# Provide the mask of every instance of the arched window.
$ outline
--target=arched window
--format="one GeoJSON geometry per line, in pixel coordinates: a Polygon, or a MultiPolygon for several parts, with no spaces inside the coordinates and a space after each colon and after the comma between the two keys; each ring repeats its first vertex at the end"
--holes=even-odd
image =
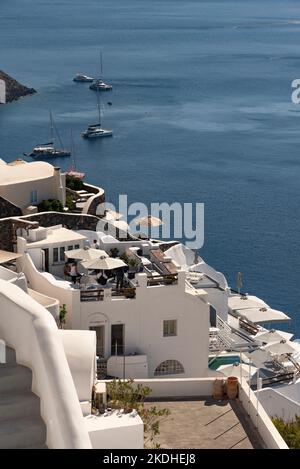
{"type": "Polygon", "coordinates": [[[180,374],[185,372],[183,366],[179,361],[175,360],[167,360],[163,362],[155,369],[154,375],[156,376],[163,375],[176,374],[180,374]]]}

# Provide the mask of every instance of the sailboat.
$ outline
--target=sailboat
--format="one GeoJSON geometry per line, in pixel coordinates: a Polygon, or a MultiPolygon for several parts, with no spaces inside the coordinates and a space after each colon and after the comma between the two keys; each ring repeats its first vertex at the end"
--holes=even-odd
{"type": "MultiPolygon", "coordinates": [[[[109,84],[104,82],[102,78],[98,78],[89,88],[92,90],[99,91],[108,91],[112,90],[112,85],[109,84]]],[[[103,75],[102,66],[102,51],[100,54],[100,77],[104,76],[103,75]]]]}
{"type": "Polygon", "coordinates": [[[100,105],[99,92],[97,92],[97,98],[98,110],[99,122],[100,123],[91,125],[81,134],[83,138],[89,138],[87,139],[98,138],[109,137],[113,135],[113,130],[109,129],[105,129],[101,127],[101,110],[100,105]]]}
{"type": "Polygon", "coordinates": [[[76,163],[75,158],[76,160],[75,151],[75,147],[73,137],[73,132],[71,128],[71,147],[72,159],[72,163],[70,167],[66,173],[67,176],[70,176],[81,180],[85,177],[85,173],[83,172],[78,171],[76,167],[76,163]]]}
{"type": "Polygon", "coordinates": [[[50,110],[50,125],[51,141],[47,143],[41,144],[34,147],[32,151],[29,155],[25,154],[25,156],[29,156],[35,159],[42,158],[70,157],[71,153],[70,151],[63,148],[63,144],[58,132],[53,121],[52,113],[50,110]],[[54,133],[56,133],[61,148],[56,148],[54,145],[54,133]]]}

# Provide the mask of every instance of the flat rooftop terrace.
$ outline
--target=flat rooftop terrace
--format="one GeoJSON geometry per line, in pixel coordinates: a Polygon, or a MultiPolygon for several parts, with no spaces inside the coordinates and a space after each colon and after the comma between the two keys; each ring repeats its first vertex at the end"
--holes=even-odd
{"type": "Polygon", "coordinates": [[[219,401],[208,398],[201,400],[154,400],[145,404],[146,406],[150,406],[154,405],[159,408],[168,408],[171,413],[169,417],[160,424],[160,434],[156,440],[162,448],[192,449],[196,448],[209,449],[262,449],[262,444],[261,439],[245,411],[239,402],[234,400],[225,400],[219,401]]]}

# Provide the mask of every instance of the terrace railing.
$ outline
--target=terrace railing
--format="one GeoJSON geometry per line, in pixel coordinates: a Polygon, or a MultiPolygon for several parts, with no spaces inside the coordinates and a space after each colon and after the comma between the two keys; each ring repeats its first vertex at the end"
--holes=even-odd
{"type": "Polygon", "coordinates": [[[178,275],[177,273],[175,274],[164,274],[156,276],[148,276],[147,281],[147,286],[164,285],[173,285],[178,283],[178,275]]]}
{"type": "Polygon", "coordinates": [[[103,301],[104,297],[104,290],[102,289],[92,289],[88,290],[80,290],[80,295],[81,301],[103,301]]]}

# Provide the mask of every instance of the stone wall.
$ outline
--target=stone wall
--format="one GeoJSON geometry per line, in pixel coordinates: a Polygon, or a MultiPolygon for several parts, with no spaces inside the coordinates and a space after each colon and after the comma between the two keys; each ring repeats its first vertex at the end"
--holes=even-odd
{"type": "Polygon", "coordinates": [[[98,223],[99,219],[98,217],[92,215],[78,214],[58,212],[44,212],[22,217],[24,219],[32,221],[39,221],[40,226],[47,227],[58,225],[62,225],[66,228],[73,230],[91,230],[95,231],[98,223]]]}
{"type": "Polygon", "coordinates": [[[7,218],[7,219],[0,220],[0,249],[3,250],[10,251],[14,251],[13,246],[13,227],[12,220],[7,218]]]}
{"type": "Polygon", "coordinates": [[[22,213],[21,209],[9,201],[4,198],[0,196],[0,218],[7,218],[13,216],[18,216],[22,215],[22,213]]]}
{"type": "MultiPolygon", "coordinates": [[[[35,214],[17,217],[21,220],[36,221],[42,226],[47,227],[58,225],[62,225],[68,229],[79,230],[91,230],[95,232],[99,218],[91,215],[71,214],[56,212],[44,212],[35,214]]],[[[14,230],[13,228],[14,218],[6,218],[4,219],[0,219],[0,249],[10,251],[14,251],[14,246],[13,242],[14,230]]]]}

